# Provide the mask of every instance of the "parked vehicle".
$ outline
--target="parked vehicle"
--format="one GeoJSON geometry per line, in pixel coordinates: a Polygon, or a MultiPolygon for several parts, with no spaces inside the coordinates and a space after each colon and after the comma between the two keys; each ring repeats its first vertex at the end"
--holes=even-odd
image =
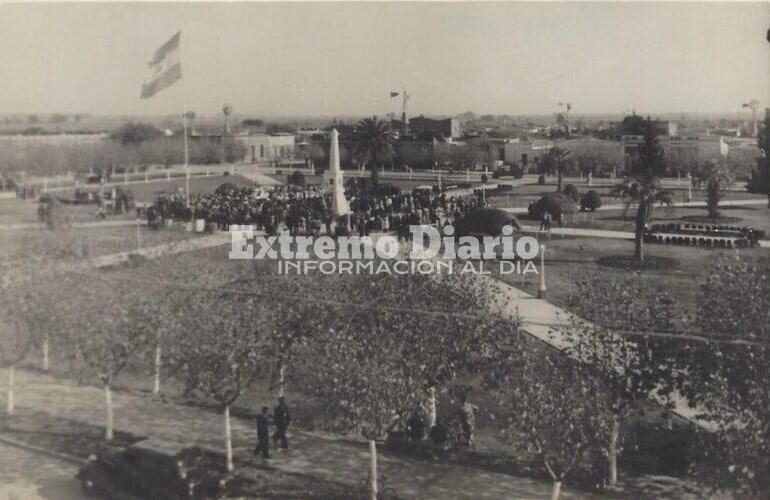
{"type": "Polygon", "coordinates": [[[96,455],[91,455],[89,464],[80,469],[76,476],[84,493],[89,496],[100,498],[170,500],[217,498],[222,495],[229,478],[223,467],[224,458],[215,453],[192,447],[185,448],[175,444],[153,439],[148,439],[124,449],[106,448],[96,455]]]}

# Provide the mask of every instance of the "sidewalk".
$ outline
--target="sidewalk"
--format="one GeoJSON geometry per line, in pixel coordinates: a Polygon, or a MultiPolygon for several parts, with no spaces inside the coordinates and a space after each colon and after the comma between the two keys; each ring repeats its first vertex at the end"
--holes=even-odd
{"type": "MultiPolygon", "coordinates": [[[[136,219],[123,220],[94,221],[86,222],[80,222],[72,223],[70,227],[77,229],[102,228],[133,226],[137,225],[136,219]]],[[[0,224],[0,232],[5,231],[13,231],[43,229],[47,230],[48,228],[44,223],[36,222],[29,222],[25,223],[0,224]]],[[[146,220],[141,220],[140,225],[146,225],[146,220]]]]}
{"type": "MultiPolygon", "coordinates": [[[[550,482],[523,477],[516,477],[465,466],[416,460],[379,453],[379,473],[386,478],[386,486],[395,489],[402,498],[489,499],[513,498],[522,499],[550,498],[550,482]]],[[[161,402],[140,394],[114,392],[113,398],[116,429],[138,435],[155,437],[188,445],[198,445],[222,451],[224,426],[221,416],[202,409],[161,402]]],[[[295,431],[290,433],[290,451],[274,451],[269,465],[283,472],[296,473],[353,485],[360,484],[368,475],[368,447],[345,440],[320,437],[308,433],[295,431]]],[[[27,408],[94,425],[104,425],[104,395],[101,388],[78,386],[71,382],[32,372],[17,370],[17,403],[21,411],[27,408]]],[[[251,453],[256,441],[255,426],[250,422],[231,418],[236,468],[254,460],[251,453]]],[[[590,494],[565,488],[562,498],[599,498],[590,494]]]]}

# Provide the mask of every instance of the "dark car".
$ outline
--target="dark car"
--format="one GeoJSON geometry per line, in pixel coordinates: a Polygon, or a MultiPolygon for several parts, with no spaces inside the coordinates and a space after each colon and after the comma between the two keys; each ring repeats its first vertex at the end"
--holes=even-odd
{"type": "Polygon", "coordinates": [[[84,493],[89,496],[116,499],[143,499],[162,500],[216,498],[221,496],[229,478],[222,465],[223,458],[214,453],[197,448],[184,448],[172,443],[148,439],[124,449],[106,448],[96,455],[91,456],[90,463],[82,468],[76,476],[84,493]]]}

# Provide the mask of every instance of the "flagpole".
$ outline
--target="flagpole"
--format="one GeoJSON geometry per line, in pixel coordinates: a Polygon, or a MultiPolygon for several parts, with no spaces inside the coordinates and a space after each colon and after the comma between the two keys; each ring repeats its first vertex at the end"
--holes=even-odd
{"type": "MultiPolygon", "coordinates": [[[[185,176],[185,194],[186,206],[189,207],[190,206],[189,197],[189,159],[188,138],[187,115],[186,109],[183,109],[183,122],[184,144],[184,154],[185,176]]],[[[187,108],[185,104],[183,98],[183,108],[187,108]]]]}
{"type": "MultiPolygon", "coordinates": [[[[184,144],[185,185],[185,196],[186,206],[190,207],[189,192],[190,194],[189,183],[190,178],[189,161],[188,128],[187,125],[186,86],[186,80],[183,75],[182,79],[183,107],[183,122],[184,144]]],[[[186,55],[186,37],[181,36],[180,65],[185,68],[186,66],[181,64],[186,55]]]]}

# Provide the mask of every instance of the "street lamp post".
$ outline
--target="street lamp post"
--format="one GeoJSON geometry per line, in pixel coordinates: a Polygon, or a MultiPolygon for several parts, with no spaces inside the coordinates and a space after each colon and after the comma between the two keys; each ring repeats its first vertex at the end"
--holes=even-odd
{"type": "Polygon", "coordinates": [[[545,261],[544,259],[546,247],[544,243],[541,247],[541,257],[540,261],[541,265],[540,274],[540,284],[538,290],[538,298],[543,300],[546,298],[547,290],[545,279],[545,261]]]}

